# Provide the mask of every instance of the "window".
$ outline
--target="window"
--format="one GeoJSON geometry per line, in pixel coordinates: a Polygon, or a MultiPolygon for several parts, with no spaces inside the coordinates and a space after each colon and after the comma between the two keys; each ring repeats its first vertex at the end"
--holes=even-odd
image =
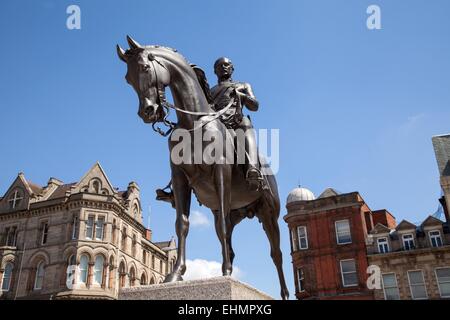
{"type": "Polygon", "coordinates": [[[436,269],[436,276],[438,284],[440,295],[443,298],[449,298],[450,296],[450,267],[446,267],[448,268],[442,268],[436,269]]]}
{"type": "Polygon", "coordinates": [[[155,269],[155,257],[156,256],[152,255],[151,260],[151,268],[154,269],[155,269]]]}
{"type": "Polygon", "coordinates": [[[129,287],[133,287],[134,285],[136,276],[135,275],[135,270],[133,266],[130,271],[129,282],[129,287]]]}
{"type": "Polygon", "coordinates": [[[98,217],[97,222],[96,220],[95,238],[97,240],[103,240],[104,221],[104,217],[98,217]]]}
{"type": "Polygon", "coordinates": [[[299,226],[297,229],[298,234],[299,248],[301,250],[309,249],[308,248],[307,230],[305,226],[299,226]]]}
{"type": "Polygon", "coordinates": [[[337,241],[338,244],[347,244],[352,242],[350,230],[350,227],[349,220],[342,220],[340,221],[336,221],[335,224],[336,233],[337,241]]]}
{"type": "Polygon", "coordinates": [[[122,232],[121,247],[124,252],[126,249],[127,232],[127,230],[125,227],[122,230],[122,232]]]}
{"type": "Polygon", "coordinates": [[[72,222],[72,232],[71,239],[74,240],[78,238],[78,217],[76,216],[74,216],[72,222]]]}
{"type": "Polygon", "coordinates": [[[138,211],[139,213],[138,206],[136,205],[134,205],[133,212],[133,216],[136,221],[138,217],[138,211]]]}
{"type": "Polygon", "coordinates": [[[162,259],[161,261],[160,259],[160,273],[163,273],[163,267],[164,269],[163,263],[162,259]]]}
{"type": "Polygon", "coordinates": [[[13,268],[13,264],[11,263],[7,263],[4,269],[2,284],[2,291],[6,291],[6,292],[10,290],[12,275],[13,268]]]}
{"type": "Polygon", "coordinates": [[[304,276],[304,272],[303,268],[299,268],[300,269],[297,269],[298,287],[298,291],[300,292],[304,292],[305,290],[305,285],[304,287],[305,281],[304,276]]]}
{"type": "Polygon", "coordinates": [[[116,244],[116,232],[117,228],[116,221],[117,220],[113,219],[112,232],[112,243],[115,244],[116,244]]]}
{"type": "Polygon", "coordinates": [[[104,260],[103,256],[99,255],[95,258],[94,269],[94,283],[100,285],[102,284],[103,276],[103,272],[104,260]]]}
{"type": "Polygon", "coordinates": [[[68,260],[68,269],[66,270],[70,271],[66,273],[66,283],[67,285],[70,280],[73,285],[75,283],[76,265],[76,259],[75,255],[71,255],[68,260]]]}
{"type": "Polygon", "coordinates": [[[294,229],[291,230],[291,231],[292,247],[293,251],[297,251],[297,243],[294,229]]]}
{"type": "Polygon", "coordinates": [[[348,260],[341,260],[340,262],[342,279],[344,288],[345,287],[356,286],[358,285],[358,281],[356,269],[355,260],[354,259],[350,259],[348,260]]]}
{"type": "Polygon", "coordinates": [[[94,216],[89,216],[87,221],[86,224],[86,239],[93,239],[93,230],[94,220],[94,216]]]}
{"type": "Polygon", "coordinates": [[[432,247],[440,247],[443,245],[441,235],[439,230],[432,230],[434,231],[430,231],[429,234],[430,242],[432,247]]]}
{"type": "Polygon", "coordinates": [[[418,271],[408,271],[408,276],[412,299],[427,299],[427,294],[425,285],[424,280],[423,272],[420,270],[418,271]]]}
{"type": "Polygon", "coordinates": [[[413,235],[411,234],[406,234],[401,238],[403,238],[403,242],[404,250],[413,250],[415,248],[414,239],[413,235]]]}
{"type": "Polygon", "coordinates": [[[378,249],[379,253],[385,253],[389,252],[389,248],[388,239],[387,237],[382,237],[384,238],[378,238],[377,241],[378,245],[378,249]]]}
{"type": "Polygon", "coordinates": [[[146,250],[143,250],[142,253],[143,264],[145,264],[146,266],[147,262],[147,254],[146,250]]]}
{"type": "Polygon", "coordinates": [[[87,256],[86,255],[82,255],[80,259],[79,271],[80,273],[80,280],[79,278],[80,283],[86,284],[87,283],[88,273],[88,262],[89,260],[87,256]]]}
{"type": "Polygon", "coordinates": [[[49,226],[48,222],[42,222],[41,225],[41,245],[43,245],[47,243],[48,238],[48,234],[49,226]]]}
{"type": "Polygon", "coordinates": [[[6,232],[7,236],[6,241],[6,246],[10,246],[12,247],[16,246],[17,231],[17,227],[15,225],[14,227],[6,228],[6,232]]]}
{"type": "Polygon", "coordinates": [[[399,290],[398,287],[397,283],[396,274],[394,273],[390,273],[392,274],[383,274],[382,277],[382,281],[385,299],[386,300],[400,300],[399,290]]]}
{"type": "Polygon", "coordinates": [[[19,190],[15,190],[12,196],[11,196],[8,201],[10,210],[11,209],[15,209],[18,205],[19,206],[23,199],[24,199],[22,194],[19,190]]]}
{"type": "Polygon", "coordinates": [[[43,283],[45,272],[44,267],[44,263],[42,260],[37,266],[34,284],[34,290],[41,290],[43,287],[43,283]]]}
{"type": "Polygon", "coordinates": [[[136,235],[133,235],[132,244],[132,256],[135,257],[136,253],[136,245],[137,247],[136,235]]]}

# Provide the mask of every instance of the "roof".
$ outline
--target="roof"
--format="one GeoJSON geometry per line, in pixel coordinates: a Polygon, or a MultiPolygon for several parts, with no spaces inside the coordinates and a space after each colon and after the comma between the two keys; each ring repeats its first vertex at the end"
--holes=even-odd
{"type": "Polygon", "coordinates": [[[432,141],[433,145],[438,166],[439,172],[441,176],[450,176],[450,134],[445,134],[447,135],[433,136],[432,141]]]}
{"type": "Polygon", "coordinates": [[[78,183],[70,183],[68,184],[64,184],[60,186],[58,186],[48,199],[48,200],[60,198],[64,197],[67,191],[70,190],[71,187],[77,184],[78,183]]]}
{"type": "Polygon", "coordinates": [[[162,249],[170,246],[171,241],[165,241],[161,242],[154,242],[155,245],[162,249]]]}
{"type": "Polygon", "coordinates": [[[40,194],[42,192],[43,188],[37,184],[34,183],[28,180],[27,181],[27,182],[29,186],[33,193],[38,194],[40,194]]]}
{"type": "Polygon", "coordinates": [[[318,198],[324,198],[329,197],[336,196],[341,194],[342,193],[338,191],[333,188],[326,188],[318,198]]]}

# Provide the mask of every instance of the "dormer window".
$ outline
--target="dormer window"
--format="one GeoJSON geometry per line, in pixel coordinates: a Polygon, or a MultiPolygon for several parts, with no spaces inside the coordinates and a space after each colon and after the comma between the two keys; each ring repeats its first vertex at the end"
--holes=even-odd
{"type": "Polygon", "coordinates": [[[18,206],[19,206],[22,201],[24,198],[22,192],[19,190],[15,190],[13,194],[11,196],[8,201],[10,209],[14,209],[18,206]]]}
{"type": "Polygon", "coordinates": [[[441,247],[443,244],[441,234],[439,230],[432,230],[434,231],[430,231],[429,234],[430,242],[432,247],[441,247]]]}
{"type": "Polygon", "coordinates": [[[377,239],[378,249],[379,253],[385,253],[389,252],[389,247],[388,238],[386,237],[382,237],[377,239]]]}
{"type": "Polygon", "coordinates": [[[403,244],[404,250],[411,250],[415,249],[414,237],[413,234],[404,234],[402,238],[403,240],[403,244]]]}

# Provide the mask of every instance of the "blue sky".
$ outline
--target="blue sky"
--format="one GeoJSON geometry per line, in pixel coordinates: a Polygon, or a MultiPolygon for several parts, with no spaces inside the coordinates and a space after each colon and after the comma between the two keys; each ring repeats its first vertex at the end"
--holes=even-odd
{"type": "MultiPolygon", "coordinates": [[[[142,44],[160,44],[176,48],[192,62],[204,68],[211,84],[216,82],[212,67],[217,56],[229,56],[235,64],[235,79],[251,83],[260,102],[260,111],[250,114],[256,128],[280,128],[280,170],[277,176],[283,205],[281,215],[285,215],[284,203],[288,192],[300,182],[318,195],[328,186],[344,192],[359,191],[372,209],[387,208],[400,220],[420,221],[436,210],[440,193],[437,167],[431,142],[432,135],[449,133],[450,71],[450,2],[443,0],[426,1],[410,0],[385,1],[381,0],[239,1],[93,1],[10,1],[2,1],[0,15],[0,31],[2,46],[0,53],[0,165],[0,193],[4,193],[20,170],[33,182],[45,184],[51,175],[67,182],[77,181],[98,159],[114,185],[122,189],[133,179],[140,184],[146,221],[151,205],[151,225],[155,240],[165,240],[174,235],[175,213],[169,206],[154,200],[154,190],[166,184],[169,176],[167,143],[137,117],[137,96],[124,80],[126,66],[116,57],[115,43],[126,46],[125,35],[130,34],[142,44]],[[369,31],[366,27],[366,9],[371,4],[380,5],[382,14],[382,30],[369,31]],[[66,9],[72,3],[81,7],[81,30],[68,30],[66,9]]],[[[233,240],[237,256],[235,262],[241,272],[241,279],[278,298],[279,288],[267,241],[257,220],[247,220],[236,228],[233,240]]],[[[187,251],[189,258],[221,261],[219,244],[212,226],[205,223],[190,229],[187,251]]],[[[285,273],[292,295],[294,291],[287,227],[280,219],[285,273]]],[[[212,223],[211,214],[204,208],[199,208],[194,202],[193,210],[201,211],[212,223]]]]}

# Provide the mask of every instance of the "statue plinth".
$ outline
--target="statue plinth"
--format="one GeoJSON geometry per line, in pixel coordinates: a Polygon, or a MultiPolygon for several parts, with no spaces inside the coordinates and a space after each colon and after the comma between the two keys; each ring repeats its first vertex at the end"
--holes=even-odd
{"type": "Polygon", "coordinates": [[[167,283],[128,288],[123,288],[119,294],[119,300],[274,300],[270,296],[254,288],[231,277],[222,277],[224,276],[206,279],[182,281],[171,283],[167,283]]]}

